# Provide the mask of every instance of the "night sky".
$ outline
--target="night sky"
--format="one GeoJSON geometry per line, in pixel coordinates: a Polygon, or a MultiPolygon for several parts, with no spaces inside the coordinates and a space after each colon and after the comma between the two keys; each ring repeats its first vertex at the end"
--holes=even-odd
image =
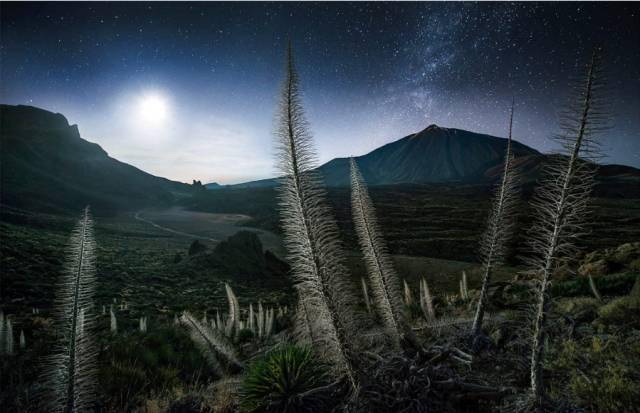
{"type": "Polygon", "coordinates": [[[71,123],[77,123],[84,138],[98,143],[112,156],[154,174],[177,180],[230,183],[274,176],[273,116],[283,72],[286,41],[292,39],[304,92],[304,101],[322,162],[337,156],[359,155],[433,124],[504,136],[511,97],[516,97],[515,138],[541,151],[553,150],[552,134],[558,131],[557,112],[562,108],[569,78],[579,73],[595,45],[605,47],[614,127],[602,139],[608,162],[640,166],[640,5],[636,3],[305,3],[82,3],[50,4],[2,2],[0,6],[1,51],[0,103],[33,105],[64,114],[71,123]]]}

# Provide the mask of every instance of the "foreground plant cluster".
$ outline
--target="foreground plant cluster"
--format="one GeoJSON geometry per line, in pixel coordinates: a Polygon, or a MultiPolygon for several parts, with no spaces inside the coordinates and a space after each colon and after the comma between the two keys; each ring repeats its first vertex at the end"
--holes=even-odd
{"type": "Polygon", "coordinates": [[[58,284],[52,325],[33,308],[33,341],[41,348],[31,349],[23,331],[17,334],[10,317],[0,316],[3,383],[13,390],[3,390],[3,401],[17,411],[319,412],[324,411],[384,412],[473,411],[633,411],[640,396],[640,283],[636,274],[640,266],[640,244],[625,244],[618,249],[582,256],[576,247],[584,225],[597,154],[597,134],[606,124],[601,92],[603,80],[598,52],[594,54],[563,116],[559,140],[566,151],[550,160],[532,202],[534,223],[526,235],[531,250],[525,258],[527,269],[508,282],[495,283],[493,276],[507,255],[518,213],[519,179],[511,148],[512,105],[504,167],[481,244],[482,271],[478,280],[461,273],[459,293],[432,291],[425,278],[413,287],[398,275],[388,252],[365,181],[355,161],[351,160],[351,211],[367,275],[355,285],[347,267],[344,249],[316,164],[312,138],[304,115],[293,55],[289,47],[286,76],[280,98],[276,134],[281,181],[279,210],[295,294],[285,306],[268,306],[260,302],[242,306],[230,285],[225,284],[227,311],[198,315],[188,312],[131,317],[126,302],[96,305],[95,299],[95,245],[91,215],[87,206],[71,238],[66,269],[58,284]],[[28,354],[47,354],[35,368],[28,354]],[[617,265],[616,274],[606,274],[602,262],[617,265]],[[35,338],[35,331],[46,331],[46,337],[35,338]],[[570,275],[576,267],[582,278],[570,275]]]}

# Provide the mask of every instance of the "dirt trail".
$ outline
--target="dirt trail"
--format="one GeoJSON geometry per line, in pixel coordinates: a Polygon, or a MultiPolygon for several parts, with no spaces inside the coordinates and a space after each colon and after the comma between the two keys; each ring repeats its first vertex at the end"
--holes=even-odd
{"type": "Polygon", "coordinates": [[[197,239],[205,240],[213,242],[220,242],[220,240],[216,239],[197,235],[175,230],[173,229],[162,226],[150,220],[144,218],[140,215],[142,211],[135,212],[134,218],[139,221],[149,224],[157,228],[174,234],[192,238],[197,239]]]}

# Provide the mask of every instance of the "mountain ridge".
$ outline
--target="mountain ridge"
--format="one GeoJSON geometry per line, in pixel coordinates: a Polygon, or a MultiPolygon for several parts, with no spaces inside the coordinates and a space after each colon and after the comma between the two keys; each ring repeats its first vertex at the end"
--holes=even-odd
{"type": "Polygon", "coordinates": [[[1,180],[0,203],[11,206],[37,210],[62,212],[80,209],[88,203],[99,213],[110,214],[133,207],[172,203],[175,199],[190,194],[191,186],[152,175],[133,166],[111,157],[100,145],[87,141],[81,137],[77,125],[70,125],[64,115],[29,106],[0,105],[1,180]]]}
{"type": "MultiPolygon", "coordinates": [[[[383,145],[363,155],[354,157],[368,185],[431,184],[468,184],[491,183],[499,178],[502,167],[507,144],[507,139],[486,134],[477,133],[454,128],[446,128],[433,124],[423,130],[383,145]]],[[[533,181],[537,178],[542,164],[548,156],[514,139],[512,146],[516,161],[526,181],[533,181]]],[[[333,187],[349,186],[349,157],[339,157],[331,160],[315,168],[323,175],[326,186],[333,187]]],[[[640,177],[640,170],[629,166],[619,165],[601,165],[599,175],[610,178],[619,175],[640,177]]],[[[270,178],[225,186],[229,188],[249,188],[272,187],[277,185],[277,178],[270,178]]]]}
{"type": "MultiPolygon", "coordinates": [[[[274,187],[278,182],[275,178],[233,185],[203,184],[197,181],[190,185],[155,176],[112,157],[99,145],[82,139],[77,125],[70,125],[64,115],[29,106],[0,105],[0,205],[36,211],[75,213],[87,204],[100,214],[110,214],[153,206],[158,207],[174,205],[206,188],[211,189],[274,187]]],[[[431,184],[484,184],[494,182],[499,178],[507,139],[431,125],[423,130],[382,146],[356,158],[368,185],[431,184]]],[[[631,194],[630,188],[640,181],[640,170],[622,165],[608,165],[600,168],[598,179],[617,194],[631,194]]],[[[516,164],[521,166],[529,183],[534,181],[546,156],[535,150],[518,142],[513,142],[516,164]]],[[[329,187],[345,187],[349,185],[349,158],[336,158],[318,167],[329,187]]]]}

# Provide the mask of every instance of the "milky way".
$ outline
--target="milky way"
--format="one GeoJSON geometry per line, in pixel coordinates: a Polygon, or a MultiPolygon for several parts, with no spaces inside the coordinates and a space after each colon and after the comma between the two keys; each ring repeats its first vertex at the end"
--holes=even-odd
{"type": "Polygon", "coordinates": [[[505,136],[508,107],[512,98],[516,101],[515,134],[518,140],[545,152],[554,149],[550,136],[558,130],[557,112],[564,106],[569,78],[580,74],[594,46],[605,50],[614,126],[602,139],[608,161],[640,167],[640,6],[631,3],[296,3],[15,4],[1,3],[1,39],[0,98],[3,103],[34,105],[65,114],[71,122],[78,123],[83,136],[100,144],[113,156],[156,174],[186,181],[193,179],[230,183],[273,175],[272,121],[283,64],[285,41],[292,40],[305,94],[305,103],[322,162],[337,156],[358,155],[434,124],[505,136]],[[150,91],[162,91],[172,104],[172,121],[161,131],[146,131],[130,118],[132,99],[150,91]]]}

